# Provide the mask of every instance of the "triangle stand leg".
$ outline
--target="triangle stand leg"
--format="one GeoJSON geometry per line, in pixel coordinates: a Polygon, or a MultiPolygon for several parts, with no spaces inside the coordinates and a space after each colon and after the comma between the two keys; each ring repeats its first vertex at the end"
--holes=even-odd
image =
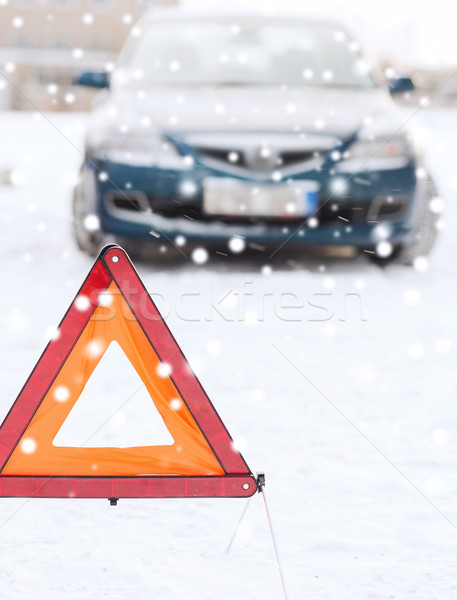
{"type": "Polygon", "coordinates": [[[253,496],[249,497],[245,505],[241,515],[233,533],[233,534],[227,547],[225,553],[228,554],[234,541],[239,530],[246,514],[251,500],[253,496]]]}
{"type": "Polygon", "coordinates": [[[265,475],[262,473],[257,474],[257,478],[259,489],[259,493],[262,493],[269,527],[278,568],[282,587],[285,600],[288,600],[287,590],[284,576],[280,560],[279,555],[278,549],[270,516],[267,500],[265,492],[265,475]]]}

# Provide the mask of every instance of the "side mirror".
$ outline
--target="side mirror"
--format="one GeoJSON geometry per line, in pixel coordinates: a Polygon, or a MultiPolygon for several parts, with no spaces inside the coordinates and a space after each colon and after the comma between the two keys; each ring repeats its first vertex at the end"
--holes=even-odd
{"type": "Polygon", "coordinates": [[[395,95],[415,91],[415,86],[411,78],[407,77],[399,77],[397,78],[392,78],[388,79],[388,85],[391,95],[395,95]]]}
{"type": "Polygon", "coordinates": [[[107,72],[96,72],[88,71],[82,73],[75,78],[75,84],[78,85],[100,89],[109,88],[109,78],[107,72]]]}

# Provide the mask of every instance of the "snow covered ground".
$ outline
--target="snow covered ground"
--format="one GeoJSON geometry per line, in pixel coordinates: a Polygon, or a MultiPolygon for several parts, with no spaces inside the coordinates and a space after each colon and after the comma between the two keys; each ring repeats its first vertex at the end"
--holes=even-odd
{"type": "MultiPolygon", "coordinates": [[[[136,266],[250,467],[267,473],[266,491],[290,599],[456,599],[455,557],[457,550],[457,436],[456,383],[457,319],[455,298],[457,269],[456,203],[457,173],[453,156],[457,127],[456,113],[427,109],[415,118],[422,125],[430,162],[447,204],[444,229],[427,270],[396,266],[382,270],[362,260],[308,260],[299,265],[277,260],[265,269],[266,262],[239,258],[228,263],[140,265],[136,266]]],[[[11,599],[183,599],[282,598],[282,590],[261,495],[254,496],[229,554],[225,552],[246,500],[123,500],[113,509],[106,500],[0,499],[1,597],[11,599]]],[[[23,186],[0,186],[1,261],[0,420],[4,417],[93,262],[76,250],[69,233],[69,192],[79,164],[85,116],[16,114],[0,114],[0,169],[14,167],[14,179],[23,186]]],[[[105,404],[94,417],[93,430],[117,401],[120,406],[130,391],[127,375],[112,382],[94,384],[105,404]]],[[[133,401],[106,431],[107,439],[125,430],[139,431],[143,424],[133,401]]]]}

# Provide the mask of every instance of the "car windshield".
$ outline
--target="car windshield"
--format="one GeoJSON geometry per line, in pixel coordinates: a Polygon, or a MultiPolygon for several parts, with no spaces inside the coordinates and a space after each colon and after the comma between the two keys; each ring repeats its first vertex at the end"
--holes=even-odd
{"type": "Polygon", "coordinates": [[[367,66],[360,54],[358,44],[349,38],[344,31],[334,26],[318,24],[244,24],[212,22],[162,22],[142,30],[138,27],[133,29],[133,33],[120,59],[119,67],[114,78],[117,83],[128,86],[173,85],[191,86],[206,85],[214,86],[275,85],[318,87],[374,87],[375,83],[367,66]]]}

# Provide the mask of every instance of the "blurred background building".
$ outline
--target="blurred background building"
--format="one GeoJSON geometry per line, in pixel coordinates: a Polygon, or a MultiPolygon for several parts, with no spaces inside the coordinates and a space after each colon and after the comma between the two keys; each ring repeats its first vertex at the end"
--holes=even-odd
{"type": "MultiPolygon", "coordinates": [[[[5,77],[0,77],[0,109],[41,110],[88,110],[94,92],[86,88],[73,86],[74,76],[86,69],[110,70],[132,26],[146,9],[154,3],[140,0],[0,0],[0,65],[5,77]]],[[[178,0],[162,0],[155,5],[174,5],[178,0]]]]}
{"type": "Polygon", "coordinates": [[[322,0],[316,4],[305,5],[298,0],[0,0],[0,109],[33,110],[88,110],[95,91],[73,85],[74,76],[85,70],[110,70],[130,30],[144,11],[152,6],[179,5],[185,8],[206,8],[221,10],[235,10],[239,7],[265,11],[299,10],[313,17],[322,17],[340,22],[349,28],[383,70],[390,69],[400,75],[412,76],[418,88],[408,101],[418,103],[433,94],[435,103],[454,104],[457,100],[457,52],[453,20],[441,18],[447,9],[445,0],[435,0],[433,5],[419,5],[413,0],[390,0],[368,5],[361,0],[322,0]]]}

